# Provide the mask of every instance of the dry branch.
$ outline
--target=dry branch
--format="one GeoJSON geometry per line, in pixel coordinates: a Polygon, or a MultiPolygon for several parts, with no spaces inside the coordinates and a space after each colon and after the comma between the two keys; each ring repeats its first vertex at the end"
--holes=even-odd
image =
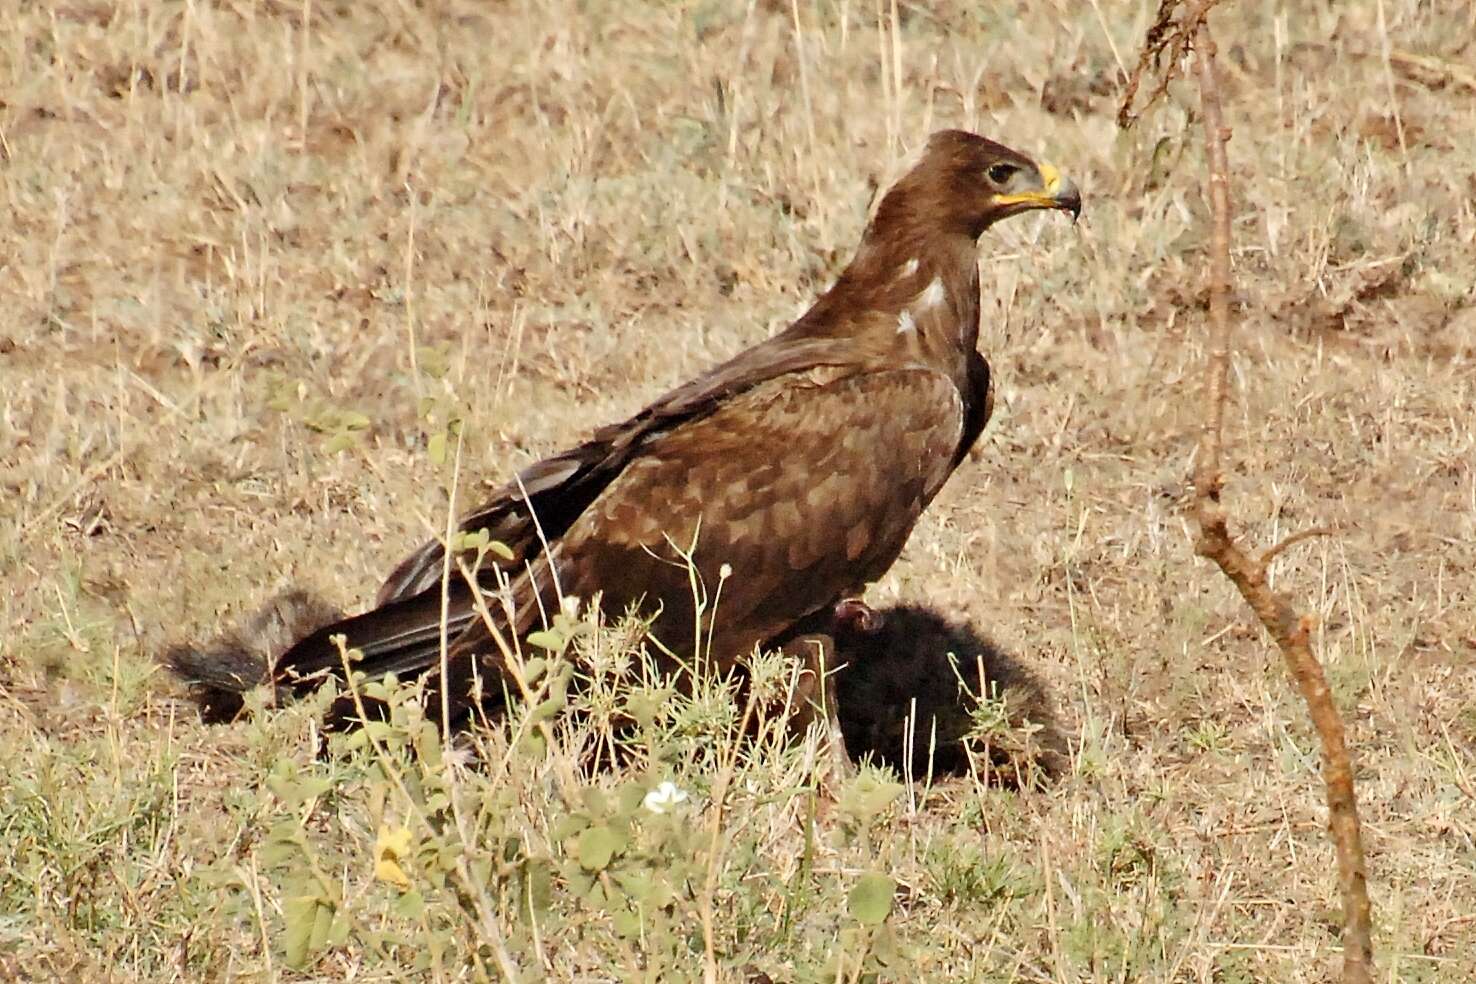
{"type": "Polygon", "coordinates": [[[1451,85],[1476,91],[1476,70],[1431,56],[1398,50],[1389,52],[1389,60],[1402,75],[1420,84],[1435,88],[1451,85]]]}
{"type": "Polygon", "coordinates": [[[1276,642],[1307,705],[1321,742],[1330,829],[1337,856],[1345,925],[1343,980],[1348,984],[1371,984],[1373,963],[1366,873],[1351,765],[1343,726],[1320,664],[1310,647],[1311,616],[1299,616],[1287,598],[1271,589],[1267,577],[1268,564],[1283,548],[1325,530],[1310,530],[1280,543],[1258,558],[1242,550],[1230,532],[1221,494],[1225,480],[1221,462],[1230,347],[1229,295],[1231,287],[1230,172],[1226,148],[1230,133],[1224,123],[1215,56],[1206,15],[1217,0],[1205,0],[1178,17],[1179,0],[1163,0],[1126,94],[1119,122],[1128,127],[1135,118],[1130,105],[1148,65],[1158,66],[1165,52],[1171,57],[1148,103],[1166,88],[1182,56],[1194,52],[1201,96],[1212,220],[1209,279],[1210,301],[1210,343],[1204,382],[1209,414],[1201,433],[1196,464],[1194,511],[1199,531],[1195,551],[1214,561],[1232,582],[1276,642]]]}
{"type": "Polygon", "coordinates": [[[1162,0],[1153,22],[1147,31],[1139,59],[1125,86],[1116,119],[1120,128],[1128,129],[1162,97],[1175,76],[1173,66],[1178,65],[1191,49],[1197,29],[1206,19],[1210,10],[1219,0],[1205,0],[1191,8],[1182,20],[1174,17],[1181,6],[1180,0],[1162,0]],[[1162,71],[1154,87],[1138,110],[1133,107],[1141,83],[1144,77],[1163,68],[1165,64],[1170,67],[1162,71]]]}

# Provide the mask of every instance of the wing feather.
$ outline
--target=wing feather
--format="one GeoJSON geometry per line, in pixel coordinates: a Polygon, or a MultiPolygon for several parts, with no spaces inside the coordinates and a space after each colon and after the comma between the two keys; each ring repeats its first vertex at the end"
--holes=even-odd
{"type": "MultiPolygon", "coordinates": [[[[559,543],[559,577],[566,592],[587,598],[599,592],[609,613],[635,606],[657,613],[652,632],[675,654],[690,655],[697,639],[706,639],[714,655],[729,661],[885,571],[896,558],[923,509],[946,480],[965,426],[964,401],[949,377],[926,369],[840,374],[822,385],[787,377],[768,383],[645,445],[638,465],[624,470],[569,528],[559,543]]],[[[473,624],[457,646],[458,652],[485,651],[484,626],[473,624]]]]}
{"type": "MultiPolygon", "coordinates": [[[[857,366],[857,350],[848,340],[799,338],[787,333],[778,335],[666,394],[626,421],[602,427],[587,441],[570,450],[531,465],[493,493],[491,499],[459,520],[459,531],[485,530],[513,551],[513,564],[521,565],[541,552],[540,528],[545,539],[556,541],[645,445],[689,421],[702,418],[728,400],[776,378],[817,367],[857,366]]],[[[382,605],[403,600],[440,585],[445,549],[438,538],[427,543],[399,563],[381,587],[375,603],[382,605]]]]}

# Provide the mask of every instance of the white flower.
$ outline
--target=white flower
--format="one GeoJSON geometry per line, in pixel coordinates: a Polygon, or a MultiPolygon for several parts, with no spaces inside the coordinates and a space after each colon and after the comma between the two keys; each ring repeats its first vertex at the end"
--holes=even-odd
{"type": "Polygon", "coordinates": [[[688,799],[688,794],[669,781],[663,781],[643,798],[643,806],[649,811],[656,814],[664,814],[671,811],[674,807],[688,799]]]}

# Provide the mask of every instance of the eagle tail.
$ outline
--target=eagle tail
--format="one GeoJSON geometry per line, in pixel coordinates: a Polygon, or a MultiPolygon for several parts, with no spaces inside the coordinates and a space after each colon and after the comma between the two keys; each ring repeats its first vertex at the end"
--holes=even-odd
{"type": "MultiPolygon", "coordinates": [[[[206,722],[230,721],[241,713],[244,693],[259,685],[272,685],[278,702],[306,696],[330,680],[345,682],[345,653],[354,675],[377,681],[392,673],[403,680],[429,679],[424,703],[428,710],[441,706],[443,689],[452,721],[460,723],[491,685],[500,693],[501,662],[489,631],[478,625],[481,615],[470,585],[452,582],[444,598],[439,585],[347,618],[305,591],[291,590],[273,597],[255,614],[204,645],[176,645],[167,651],[163,661],[189,684],[206,722]],[[447,654],[446,680],[440,680],[443,647],[447,654]]],[[[342,693],[328,709],[324,723],[331,731],[351,727],[364,715],[379,718],[385,709],[361,694],[342,693]]],[[[541,607],[530,602],[510,616],[494,603],[489,609],[503,638],[519,640],[534,628],[541,607]]],[[[548,581],[546,557],[533,566],[548,581]]]]}
{"type": "MultiPolygon", "coordinates": [[[[426,678],[428,684],[421,700],[429,718],[460,728],[477,707],[488,713],[503,701],[508,678],[493,633],[482,622],[482,615],[469,587],[454,585],[445,600],[436,588],[318,628],[283,653],[274,665],[274,678],[294,696],[315,691],[328,678],[344,680],[344,652],[350,652],[351,670],[369,679],[380,679],[391,672],[404,681],[426,678]]],[[[370,718],[382,718],[387,709],[360,694],[343,693],[327,711],[324,725],[331,731],[355,727],[367,713],[370,718]]],[[[495,603],[487,608],[497,635],[516,644],[537,626],[540,607],[531,603],[508,613],[495,603]]]]}
{"type": "MultiPolygon", "coordinates": [[[[344,680],[340,635],[345,649],[356,651],[353,669],[375,680],[393,672],[403,679],[417,678],[438,665],[442,642],[442,604],[439,590],[430,591],[350,617],[309,592],[293,588],[274,595],[256,611],[203,644],[183,643],[167,648],[162,662],[187,684],[205,722],[218,724],[238,717],[244,706],[244,695],[257,686],[274,685],[276,700],[286,700],[313,692],[329,677],[344,680]]],[[[476,615],[467,591],[453,592],[445,620],[445,638],[453,641],[476,615]]],[[[344,717],[336,708],[329,719],[344,717]]]]}

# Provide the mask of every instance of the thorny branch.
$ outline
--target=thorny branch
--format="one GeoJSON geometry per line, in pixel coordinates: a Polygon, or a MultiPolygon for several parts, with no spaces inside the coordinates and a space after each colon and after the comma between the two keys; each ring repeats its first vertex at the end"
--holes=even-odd
{"type": "Polygon", "coordinates": [[[1198,29],[1205,21],[1209,12],[1220,0],[1206,0],[1196,5],[1180,20],[1174,15],[1181,6],[1181,0],[1162,0],[1154,20],[1147,31],[1138,62],[1128,79],[1121,100],[1116,121],[1121,129],[1130,129],[1162,96],[1175,76],[1175,68],[1190,51],[1198,29]],[[1143,77],[1164,68],[1165,63],[1169,66],[1161,75],[1142,106],[1136,110],[1132,107],[1143,77]]]}
{"type": "Polygon", "coordinates": [[[1213,42],[1206,16],[1218,0],[1202,0],[1177,17],[1180,0],[1162,0],[1155,22],[1148,31],[1142,55],[1125,92],[1118,123],[1127,128],[1137,117],[1131,109],[1140,80],[1150,66],[1161,67],[1166,52],[1170,57],[1148,102],[1148,106],[1164,91],[1184,56],[1194,53],[1201,96],[1212,220],[1210,260],[1210,349],[1204,376],[1209,415],[1201,434],[1195,472],[1195,514],[1199,531],[1196,552],[1215,562],[1236,587],[1280,648],[1320,737],[1331,834],[1336,850],[1345,923],[1343,980],[1348,984],[1371,984],[1373,963],[1366,872],[1353,778],[1343,722],[1332,699],[1321,664],[1311,650],[1309,636],[1313,618],[1298,615],[1285,597],[1271,589],[1267,577],[1268,563],[1287,546],[1325,530],[1310,530],[1282,542],[1258,558],[1243,551],[1229,531],[1226,510],[1221,500],[1224,478],[1221,461],[1230,345],[1228,298],[1231,286],[1229,169],[1226,147],[1231,132],[1224,124],[1213,42]]]}

